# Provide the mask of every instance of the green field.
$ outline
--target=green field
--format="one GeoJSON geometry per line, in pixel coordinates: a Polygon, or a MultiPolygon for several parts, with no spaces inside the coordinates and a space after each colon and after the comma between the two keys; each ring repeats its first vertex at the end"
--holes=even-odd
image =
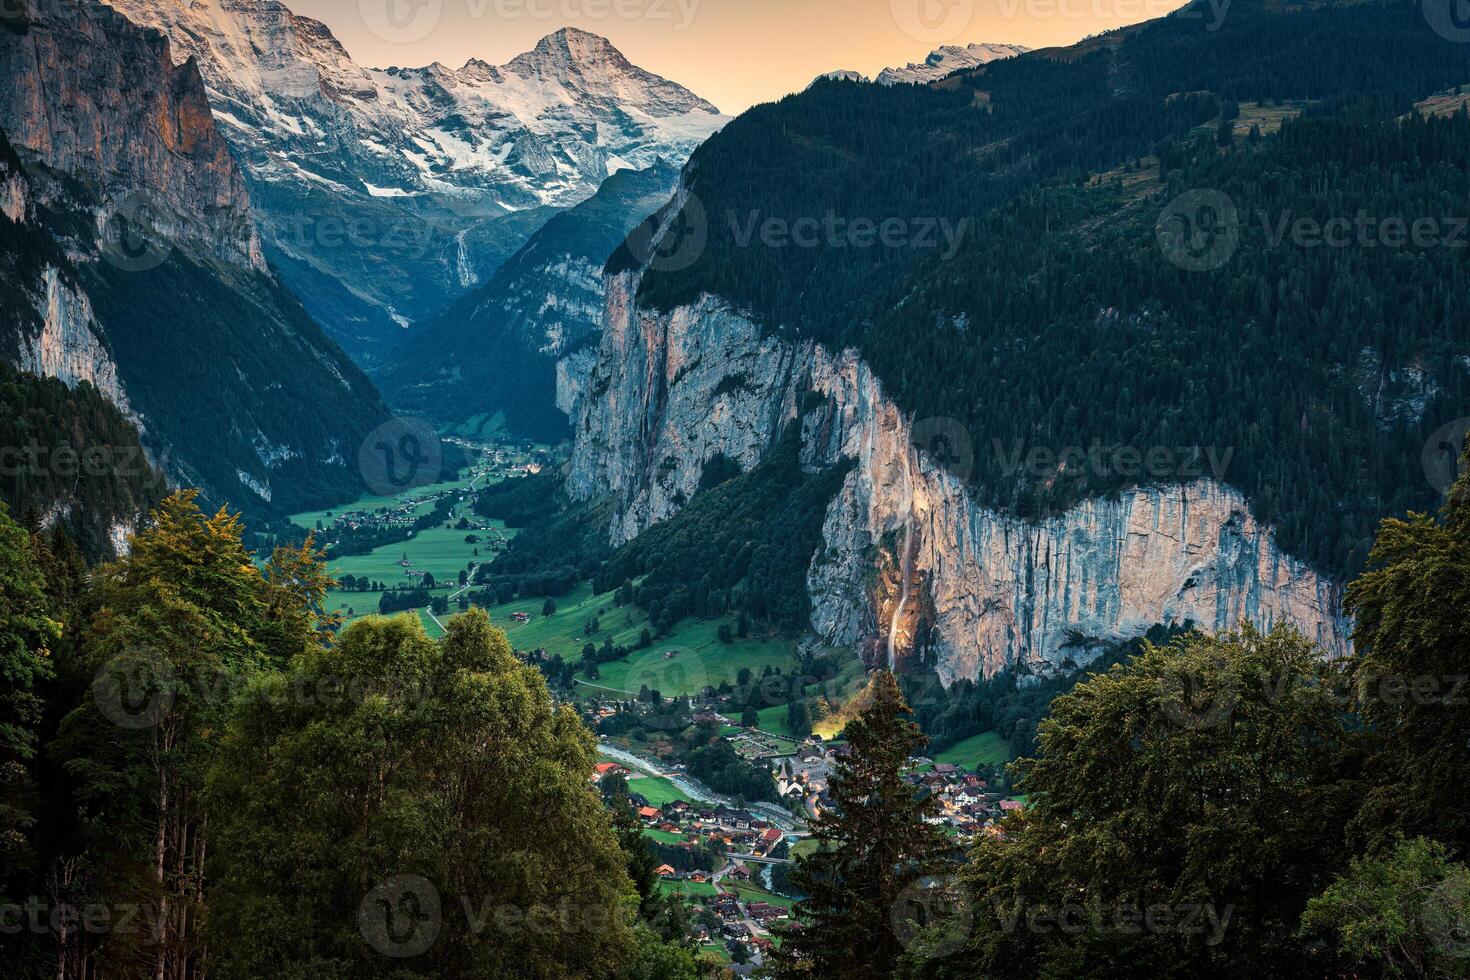
{"type": "Polygon", "coordinates": [[[642,832],[643,836],[649,839],[665,844],[677,844],[684,840],[683,835],[650,828],[644,828],[642,832]]]}
{"type": "Polygon", "coordinates": [[[598,665],[598,679],[579,674],[584,693],[636,694],[644,684],[668,697],[697,693],[707,685],[718,686],[723,680],[736,685],[741,668],[748,668],[758,675],[768,664],[786,671],[794,667],[794,640],[740,638],[727,645],[717,638],[721,621],[683,620],[665,637],[654,641],[648,649],[635,649],[648,622],[646,614],[635,606],[616,607],[612,594],[594,595],[590,583],[583,583],[566,596],[555,598],[556,610],[551,617],[542,616],[543,598],[522,599],[490,608],[490,616],[506,633],[517,650],[545,649],[549,655],[576,662],[588,642],[600,647],[609,636],[614,644],[634,650],[627,658],[598,665]],[[511,616],[522,612],[530,618],[527,623],[515,623],[511,616]],[[594,618],[599,626],[595,634],[587,631],[594,618]]]}
{"type": "Polygon", "coordinates": [[[722,881],[722,885],[726,890],[736,892],[740,897],[741,901],[762,901],[772,905],[778,906],[789,910],[796,904],[796,900],[775,894],[752,882],[732,882],[728,878],[722,881]]]}
{"type": "Polygon", "coordinates": [[[641,795],[647,799],[651,807],[662,807],[665,803],[677,801],[692,802],[694,801],[681,791],[668,779],[656,776],[644,776],[628,779],[629,792],[641,795]]]}
{"type": "MultiPolygon", "coordinates": [[[[391,588],[412,583],[408,571],[429,572],[441,586],[433,594],[448,596],[459,591],[458,575],[461,570],[468,571],[470,563],[489,561],[496,553],[496,544],[509,540],[517,532],[505,528],[503,522],[489,521],[474,515],[468,502],[457,503],[447,524],[454,525],[463,517],[478,526],[471,530],[456,530],[442,525],[419,532],[407,540],[381,547],[367,554],[345,556],[328,561],[328,569],[334,578],[365,577],[391,588]],[[466,537],[473,534],[480,539],[478,543],[466,542],[466,537]]],[[[319,522],[328,527],[337,515],[356,510],[372,510],[418,500],[414,514],[431,510],[435,494],[467,488],[474,478],[483,486],[485,477],[473,478],[468,477],[413,490],[396,497],[364,497],[353,505],[293,515],[293,523],[310,530],[319,522]]],[[[380,591],[349,592],[338,589],[327,594],[327,612],[340,612],[348,622],[378,613],[380,591]]],[[[417,613],[431,636],[442,636],[442,631],[425,609],[417,613]]]]}
{"type": "Polygon", "coordinates": [[[586,689],[636,693],[645,685],[667,696],[696,694],[708,685],[718,687],[723,681],[736,686],[740,670],[748,667],[757,677],[768,665],[789,672],[795,665],[795,642],[787,639],[737,639],[728,645],[718,639],[719,621],[689,620],[680,622],[668,636],[654,642],[647,650],[636,650],[625,659],[598,665],[599,676],[595,681],[579,674],[586,689]]]}
{"type": "Polygon", "coordinates": [[[1007,742],[995,731],[983,733],[961,741],[938,753],[934,757],[935,761],[957,765],[973,770],[986,766],[1006,763],[1012,759],[1007,742]]]}
{"type": "Polygon", "coordinates": [[[684,881],[661,880],[657,883],[660,891],[667,894],[672,894],[687,898],[696,898],[716,895],[717,890],[713,884],[684,881]]]}

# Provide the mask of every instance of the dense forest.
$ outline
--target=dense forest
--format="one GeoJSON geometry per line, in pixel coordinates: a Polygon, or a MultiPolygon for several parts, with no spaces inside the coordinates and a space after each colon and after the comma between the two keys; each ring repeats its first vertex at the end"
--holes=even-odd
{"type": "Polygon", "coordinates": [[[0,448],[0,498],[30,530],[45,522],[59,523],[90,562],[115,557],[114,527],[129,533],[166,491],[164,477],[148,460],[133,424],[89,383],[71,389],[59,381],[16,371],[0,360],[0,448]]]}
{"type": "Polygon", "coordinates": [[[1167,179],[1141,196],[1118,175],[1093,187],[1040,187],[994,212],[951,263],[933,262],[903,288],[907,301],[874,318],[863,344],[874,366],[918,416],[956,419],[968,432],[983,433],[966,461],[982,502],[1031,516],[1068,506],[1084,496],[1118,490],[1139,478],[1122,466],[1029,469],[1017,460],[1036,448],[1163,447],[1175,461],[1162,480],[1214,475],[1245,492],[1258,516],[1274,524],[1288,550],[1343,578],[1360,569],[1380,515],[1431,508],[1442,490],[1426,480],[1420,457],[1430,433],[1460,414],[1470,395],[1469,231],[1455,224],[1470,173],[1470,122],[1465,117],[1397,119],[1367,105],[1287,123],[1279,135],[1221,150],[1213,133],[1166,148],[1167,179]],[[1161,256],[1156,227],[1166,203],[1200,187],[1225,196],[1234,209],[1228,261],[1216,270],[1191,271],[1161,256]],[[1372,244],[1338,247],[1291,238],[1296,222],[1357,221],[1363,215],[1372,236],[1427,220],[1433,236],[1397,247],[1372,244]]]}
{"type": "Polygon", "coordinates": [[[321,612],[329,580],[319,552],[281,548],[260,566],[245,551],[238,515],[202,512],[191,491],[162,500],[124,559],[89,570],[65,537],[26,534],[0,506],[0,789],[0,949],[7,977],[195,977],[203,973],[244,980],[268,976],[419,977],[527,975],[692,980],[697,969],[683,933],[672,943],[654,928],[659,901],[641,870],[652,855],[616,830],[588,780],[595,758],[592,738],[571,709],[554,703],[539,672],[516,661],[503,634],[479,611],[454,618],[442,639],[430,640],[416,618],[368,619],[347,628],[321,612]],[[488,898],[529,915],[588,909],[564,929],[487,928],[478,906],[488,898]]]}
{"type": "Polygon", "coordinates": [[[800,463],[800,426],[791,425],[767,457],[747,474],[722,456],[711,459],[694,499],[676,515],[655,525],[614,553],[594,577],[594,589],[603,593],[624,587],[662,633],[688,614],[707,619],[733,612],[798,633],[810,623],[810,601],[805,578],[821,539],[821,527],[828,506],[846,474],[846,467],[835,467],[816,475],[807,474],[800,463]]]}

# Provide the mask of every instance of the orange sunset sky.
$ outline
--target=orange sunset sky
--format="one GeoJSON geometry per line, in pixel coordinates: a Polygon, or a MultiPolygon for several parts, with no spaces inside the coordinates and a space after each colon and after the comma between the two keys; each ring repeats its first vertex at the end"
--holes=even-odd
{"type": "Polygon", "coordinates": [[[436,60],[456,68],[472,57],[501,64],[561,26],[575,26],[606,36],[634,63],[683,84],[730,114],[803,88],[817,75],[836,69],[854,69],[871,77],[884,67],[919,60],[939,45],[991,42],[1040,47],[1071,43],[1088,35],[1163,15],[1181,4],[1181,0],[285,0],[295,12],[325,21],[358,63],[374,66],[419,66],[436,60]]]}

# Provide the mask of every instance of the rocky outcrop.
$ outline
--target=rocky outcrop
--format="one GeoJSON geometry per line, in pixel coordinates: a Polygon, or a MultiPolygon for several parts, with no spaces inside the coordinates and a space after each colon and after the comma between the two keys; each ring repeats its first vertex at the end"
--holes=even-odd
{"type": "Polygon", "coordinates": [[[14,145],[51,169],[84,178],[106,196],[105,207],[192,252],[261,269],[265,267],[252,222],[245,183],[213,121],[197,66],[191,61],[175,66],[166,37],[138,29],[119,13],[88,0],[18,0],[21,26],[6,30],[0,45],[0,74],[8,89],[0,103],[0,125],[14,145]]]}
{"type": "Polygon", "coordinates": [[[932,52],[923,63],[911,63],[901,68],[886,68],[874,79],[877,84],[886,85],[931,83],[963,69],[972,68],[994,61],[1026,53],[1030,49],[1021,45],[973,43],[966,46],[950,45],[941,47],[932,52]]]}
{"type": "MultiPolygon", "coordinates": [[[[1347,633],[1338,586],[1279,550],[1272,529],[1255,521],[1242,495],[1215,481],[1136,488],[1115,498],[1093,499],[1043,522],[1027,522],[981,507],[958,477],[916,446],[915,425],[894,404],[858,353],[777,339],[712,296],[665,313],[636,307],[637,272],[610,276],[602,346],[582,398],[568,485],[574,498],[615,500],[610,540],[621,543],[674,513],[695,494],[706,461],[721,453],[749,470],[793,421],[803,428],[803,464],[816,470],[848,458],[857,462],[828,509],[820,547],[808,572],[813,630],[823,642],[856,646],[875,662],[891,657],[901,665],[923,655],[946,681],[991,676],[1004,669],[1043,673],[1091,659],[1108,643],[1133,638],[1156,624],[1192,623],[1213,630],[1294,622],[1333,656],[1347,652],[1347,633]]],[[[926,437],[934,423],[917,426],[926,437]]]]}
{"type": "Polygon", "coordinates": [[[42,325],[39,334],[19,337],[18,368],[46,377],[53,377],[72,387],[84,381],[90,383],[136,423],[110,353],[100,338],[100,330],[88,298],[66,281],[59,270],[49,266],[42,275],[42,292],[37,309],[42,325]]]}

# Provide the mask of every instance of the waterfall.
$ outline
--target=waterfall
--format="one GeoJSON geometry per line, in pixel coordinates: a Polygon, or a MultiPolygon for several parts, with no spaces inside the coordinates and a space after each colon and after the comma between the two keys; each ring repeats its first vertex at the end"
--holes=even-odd
{"type": "Polygon", "coordinates": [[[467,288],[477,284],[478,278],[470,263],[467,242],[468,229],[456,234],[458,275],[461,286],[467,288]]]}
{"type": "Polygon", "coordinates": [[[904,521],[904,537],[899,564],[901,577],[900,598],[891,620],[888,641],[888,666],[891,671],[896,669],[896,642],[900,621],[909,598],[912,567],[913,490],[911,470],[910,454],[905,452],[903,456],[905,488],[906,511],[904,521]]]}

